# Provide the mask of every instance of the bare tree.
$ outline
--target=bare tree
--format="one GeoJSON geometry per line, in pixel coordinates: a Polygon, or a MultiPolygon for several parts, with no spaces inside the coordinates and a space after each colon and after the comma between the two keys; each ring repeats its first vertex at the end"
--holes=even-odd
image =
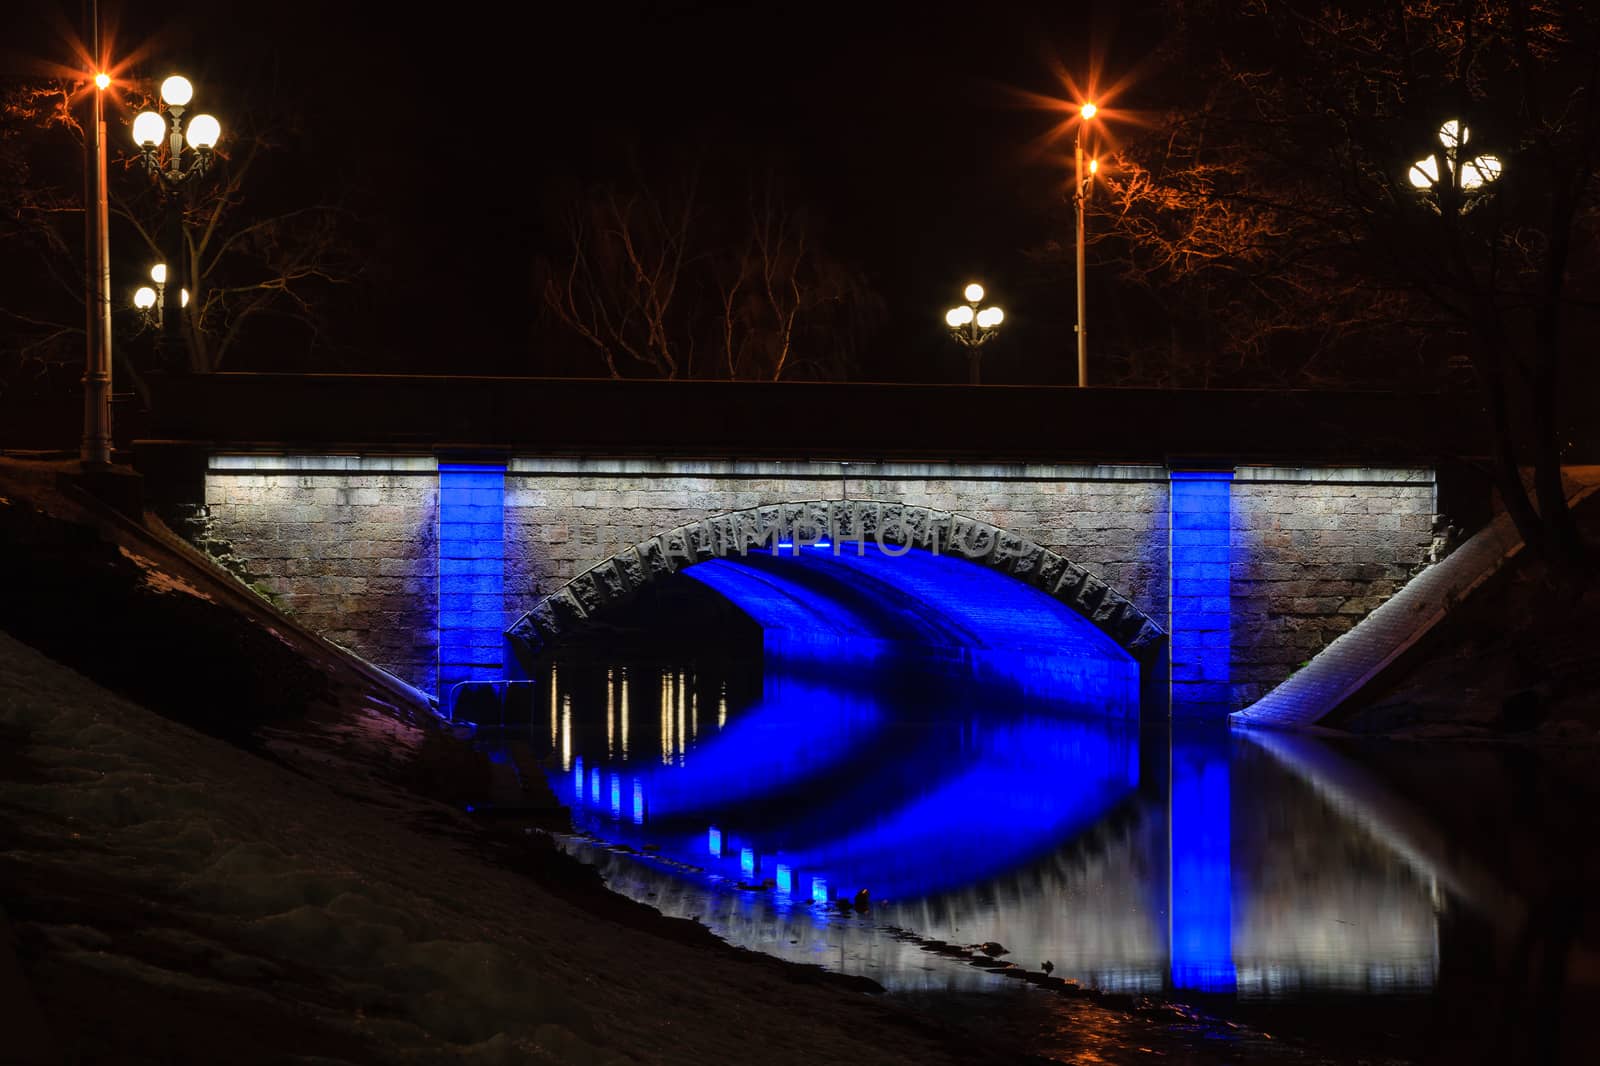
{"type": "Polygon", "coordinates": [[[1383,5],[1256,0],[1238,7],[1195,0],[1172,0],[1175,59],[1194,85],[1173,87],[1174,97],[1191,100],[1127,147],[1110,172],[1111,220],[1124,247],[1124,274],[1220,325],[1219,333],[1241,360],[1287,346],[1330,381],[1342,372],[1327,362],[1377,350],[1443,375],[1454,361],[1469,367],[1489,418],[1497,485],[1527,544],[1549,562],[1579,565],[1586,555],[1561,487],[1559,402],[1563,375],[1597,337],[1600,129],[1600,12],[1560,0],[1407,0],[1383,5]],[[1456,120],[1469,130],[1470,145],[1445,143],[1443,123],[1456,120]],[[1413,165],[1426,160],[1439,181],[1412,180],[1413,165]],[[1524,488],[1522,469],[1533,470],[1533,491],[1524,488]]]}
{"type": "Polygon", "coordinates": [[[856,348],[875,325],[878,303],[862,276],[820,251],[808,215],[788,206],[781,183],[770,172],[749,181],[743,198],[705,199],[698,169],[665,183],[647,181],[636,170],[627,189],[605,184],[588,190],[568,212],[565,227],[568,251],[562,261],[543,265],[542,298],[554,318],[600,357],[610,376],[705,377],[772,380],[801,376],[833,378],[844,376],[856,348]]]}
{"type": "MultiPolygon", "coordinates": [[[[184,263],[169,264],[171,281],[191,293],[181,328],[188,370],[210,372],[230,366],[238,348],[264,320],[286,321],[313,349],[325,339],[325,308],[330,289],[358,282],[364,269],[351,236],[353,217],[338,203],[286,205],[266,191],[274,182],[260,179],[269,159],[290,155],[294,130],[281,121],[256,122],[247,113],[231,123],[216,151],[213,168],[173,206],[149,179],[132,147],[114,153],[110,194],[114,218],[113,258],[122,277],[143,278],[143,270],[165,258],[159,237],[166,211],[179,210],[184,263]]],[[[31,252],[35,277],[49,282],[5,295],[0,314],[18,326],[6,351],[12,363],[36,366],[82,358],[82,192],[60,180],[66,174],[82,174],[82,131],[72,111],[77,86],[59,80],[9,86],[2,100],[6,122],[0,144],[5,237],[31,252]]],[[[128,356],[146,345],[118,343],[118,374],[145,392],[140,366],[128,356]]],[[[119,315],[117,327],[124,343],[142,329],[133,316],[119,315]]],[[[135,98],[129,111],[154,102],[135,98]]]]}
{"type": "MultiPolygon", "coordinates": [[[[147,257],[157,262],[163,255],[159,238],[163,212],[173,209],[163,196],[179,195],[183,255],[182,274],[173,273],[191,296],[182,331],[190,372],[203,373],[224,369],[238,343],[257,319],[272,317],[294,321],[314,346],[327,328],[322,310],[328,287],[353,284],[362,274],[362,262],[347,232],[352,219],[341,204],[323,203],[292,207],[260,206],[253,191],[252,174],[267,156],[287,148],[285,131],[275,128],[250,128],[248,117],[215,152],[217,162],[192,191],[162,193],[139,172],[120,182],[113,194],[113,211],[128,224],[147,257]]],[[[130,155],[122,158],[124,171],[139,171],[138,158],[130,155]]]]}
{"type": "Polygon", "coordinates": [[[72,358],[81,360],[84,334],[82,128],[73,110],[72,86],[60,81],[6,85],[0,94],[0,245],[6,248],[14,268],[6,294],[0,298],[0,319],[8,324],[0,334],[0,383],[6,379],[5,370],[40,369],[72,358]]]}

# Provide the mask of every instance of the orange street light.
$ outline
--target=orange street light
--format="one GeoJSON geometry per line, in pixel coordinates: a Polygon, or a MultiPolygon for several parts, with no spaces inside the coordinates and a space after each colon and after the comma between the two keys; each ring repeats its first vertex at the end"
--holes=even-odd
{"type": "Polygon", "coordinates": [[[1085,260],[1086,228],[1085,224],[1086,206],[1089,184],[1098,170],[1098,160],[1090,160],[1088,180],[1084,174],[1084,156],[1081,133],[1083,125],[1094,118],[1100,109],[1092,102],[1085,101],[1079,108],[1079,115],[1083,120],[1075,134],[1074,148],[1075,162],[1076,254],[1078,386],[1084,388],[1087,384],[1086,274],[1085,260]]]}

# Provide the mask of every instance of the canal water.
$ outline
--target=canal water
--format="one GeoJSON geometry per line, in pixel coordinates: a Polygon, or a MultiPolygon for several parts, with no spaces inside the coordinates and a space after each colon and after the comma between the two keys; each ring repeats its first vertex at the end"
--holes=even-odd
{"type": "Polygon", "coordinates": [[[1582,980],[1582,924],[1594,918],[1592,894],[1579,899],[1578,933],[1561,939],[1529,914],[1574,886],[1560,862],[1547,863],[1548,811],[1509,816],[1502,801],[1540,768],[1495,752],[1335,745],[1307,738],[1215,728],[1141,728],[1134,704],[1040,662],[1030,663],[1026,681],[945,659],[879,661],[650,659],[588,654],[558,657],[533,684],[532,723],[484,733],[532,742],[577,831],[561,836],[566,849],[597,868],[613,890],[704,926],[738,946],[878,982],[889,995],[1066,1061],[1175,1061],[1552,1062],[1579,1053],[1570,1018],[1594,989],[1582,980]],[[1466,779],[1483,795],[1440,805],[1441,783],[1466,779]],[[1526,841],[1522,863],[1507,860],[1526,841]]]}

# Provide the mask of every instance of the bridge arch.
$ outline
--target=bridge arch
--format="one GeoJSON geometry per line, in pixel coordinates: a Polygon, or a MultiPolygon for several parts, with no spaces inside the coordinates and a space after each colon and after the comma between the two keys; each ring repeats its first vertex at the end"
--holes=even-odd
{"type": "Polygon", "coordinates": [[[515,652],[525,662],[531,662],[541,650],[631,600],[641,589],[697,564],[716,559],[734,559],[769,550],[780,544],[813,543],[823,540],[835,545],[865,542],[890,555],[916,548],[988,567],[1039,591],[1071,610],[1144,667],[1164,663],[1167,632],[1126,597],[1073,561],[1024,537],[966,515],[937,509],[865,500],[810,500],[751,507],[709,517],[654,535],[585,570],[543,598],[506,630],[515,652]]]}

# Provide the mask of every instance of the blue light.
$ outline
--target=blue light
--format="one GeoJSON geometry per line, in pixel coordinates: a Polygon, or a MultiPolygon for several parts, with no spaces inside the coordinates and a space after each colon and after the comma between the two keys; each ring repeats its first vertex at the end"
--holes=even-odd
{"type": "Polygon", "coordinates": [[[707,845],[709,854],[718,857],[722,856],[722,834],[719,828],[713,826],[708,829],[707,845]]]}
{"type": "Polygon", "coordinates": [[[818,877],[813,877],[811,883],[811,892],[812,900],[817,903],[825,903],[829,902],[828,886],[825,879],[818,877]]]}
{"type": "Polygon", "coordinates": [[[437,576],[438,696],[446,716],[451,710],[449,703],[461,681],[500,681],[504,675],[504,495],[505,465],[499,464],[440,463],[439,468],[439,520],[437,550],[437,576]]]}
{"type": "Polygon", "coordinates": [[[611,809],[613,816],[621,818],[622,794],[620,774],[612,773],[610,781],[610,791],[611,809]]]}
{"type": "Polygon", "coordinates": [[[573,771],[573,789],[575,798],[580,801],[583,797],[584,773],[584,765],[581,755],[574,760],[573,771]]]}
{"type": "Polygon", "coordinates": [[[1236,987],[1236,972],[1232,955],[1231,798],[1228,739],[1226,735],[1174,734],[1171,761],[1170,816],[1171,923],[1170,944],[1172,984],[1176,987],[1208,992],[1230,992],[1236,987]]]}
{"type": "Polygon", "coordinates": [[[649,790],[652,820],[688,816],[718,806],[725,808],[822,773],[880,734],[885,724],[883,710],[872,693],[845,691],[824,681],[770,674],[761,704],[729,720],[727,726],[698,745],[686,757],[682,765],[642,767],[639,778],[649,790]]]}
{"type": "Polygon", "coordinates": [[[776,893],[781,897],[787,898],[792,894],[794,887],[794,879],[792,867],[787,864],[776,864],[775,882],[776,881],[776,893]]]}
{"type": "Polygon", "coordinates": [[[601,772],[598,767],[591,770],[590,783],[590,802],[597,804],[600,802],[601,780],[601,772]]]}
{"type": "Polygon", "coordinates": [[[837,808],[818,812],[814,821],[791,823],[782,846],[793,865],[823,871],[840,882],[869,888],[875,898],[917,898],[996,874],[1044,853],[1090,826],[1132,795],[1137,782],[1128,780],[1138,742],[1136,725],[1100,719],[1068,719],[1039,715],[1013,723],[966,722],[960,763],[928,784],[921,794],[895,797],[898,802],[868,822],[841,834],[835,809],[881,809],[887,789],[865,780],[855,792],[840,796],[837,808]]]}
{"type": "Polygon", "coordinates": [[[757,857],[753,848],[746,846],[741,848],[740,861],[741,872],[747,877],[752,877],[757,871],[757,857]]]}
{"type": "Polygon", "coordinates": [[[1232,710],[1230,564],[1231,490],[1232,472],[1196,472],[1174,471],[1170,474],[1170,613],[1171,699],[1173,717],[1221,719],[1232,710]]]}
{"type": "Polygon", "coordinates": [[[632,820],[635,825],[643,825],[645,818],[645,801],[643,784],[637,777],[632,780],[632,820]]]}
{"type": "Polygon", "coordinates": [[[773,558],[761,555],[709,560],[685,569],[685,575],[718,591],[763,628],[765,657],[771,662],[814,663],[836,671],[841,665],[872,666],[890,658],[937,649],[946,662],[979,679],[1009,683],[1030,696],[1064,697],[1084,712],[1120,717],[1138,714],[1138,666],[1124,651],[1075,611],[1042,592],[999,571],[965,560],[912,548],[893,556],[867,544],[861,554],[814,553],[773,558]]]}

